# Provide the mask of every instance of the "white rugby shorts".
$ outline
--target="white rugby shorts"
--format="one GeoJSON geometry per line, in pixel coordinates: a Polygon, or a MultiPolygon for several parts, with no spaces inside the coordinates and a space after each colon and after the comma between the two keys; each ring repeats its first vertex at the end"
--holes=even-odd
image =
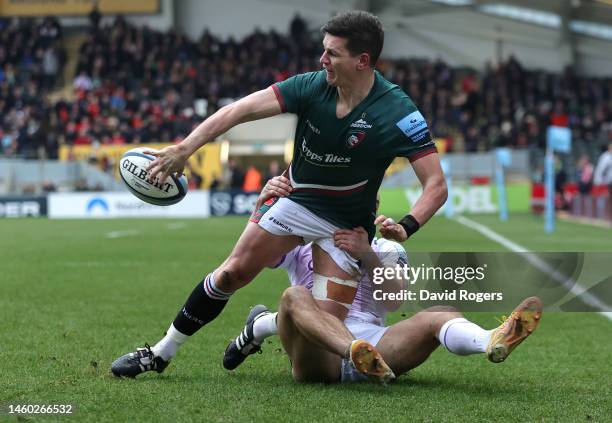
{"type": "Polygon", "coordinates": [[[343,270],[359,279],[361,275],[358,261],[344,251],[334,246],[333,234],[339,227],[317,216],[305,207],[286,198],[280,198],[274,202],[270,201],[266,203],[270,208],[263,207],[255,212],[251,220],[271,234],[280,236],[295,235],[303,238],[305,244],[312,242],[316,244],[329,254],[334,262],[343,270]]]}

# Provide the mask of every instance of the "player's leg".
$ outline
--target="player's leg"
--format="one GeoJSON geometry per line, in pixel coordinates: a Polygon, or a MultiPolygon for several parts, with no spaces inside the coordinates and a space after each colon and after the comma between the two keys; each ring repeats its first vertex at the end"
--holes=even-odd
{"type": "Polygon", "coordinates": [[[453,307],[436,306],[420,312],[409,318],[390,326],[376,346],[387,363],[398,377],[402,374],[424,362],[439,345],[438,336],[442,327],[446,322],[463,317],[453,307]]]}
{"type": "MultiPolygon", "coordinates": [[[[343,319],[356,293],[357,279],[337,266],[334,259],[356,273],[359,269],[355,260],[335,247],[330,237],[337,228],[331,224],[316,216],[307,209],[287,199],[281,199],[270,204],[266,203],[258,215],[259,224],[269,232],[279,234],[298,234],[303,238],[316,240],[322,244],[336,256],[332,258],[316,245],[314,254],[318,273],[313,276],[314,287],[313,292],[314,296],[325,301],[319,303],[322,308],[343,319]],[[340,291],[345,288],[349,290],[348,295],[340,291]],[[337,303],[341,300],[344,304],[337,303]]],[[[275,324],[275,317],[251,315],[247,319],[244,327],[238,337],[230,342],[225,350],[223,364],[229,370],[236,368],[245,360],[247,356],[259,350],[259,346],[263,338],[258,339],[262,328],[265,336],[275,324]]]]}
{"type": "MultiPolygon", "coordinates": [[[[248,356],[261,350],[260,347],[265,339],[274,335],[278,335],[278,312],[270,312],[266,306],[260,304],[253,307],[246,319],[245,325],[237,337],[229,342],[224,354],[223,363],[224,367],[228,370],[233,370],[243,363],[248,356]]],[[[287,317],[285,321],[291,321],[291,315],[295,315],[292,307],[300,301],[296,299],[300,294],[290,291],[283,297],[286,303],[285,312],[287,317]],[[291,297],[292,301],[288,301],[291,297]]],[[[313,308],[312,295],[310,298],[301,303],[302,318],[313,320],[313,314],[311,309],[313,308]]],[[[293,324],[290,326],[296,330],[285,331],[285,337],[292,345],[297,342],[292,335],[295,331],[299,336],[305,337],[293,324]]],[[[315,311],[318,317],[322,312],[318,307],[315,311]]],[[[315,344],[311,341],[304,342],[305,345],[315,344]]]]}
{"type": "Polygon", "coordinates": [[[387,382],[395,377],[375,348],[364,340],[355,340],[350,332],[342,322],[332,315],[320,309],[309,291],[300,285],[286,289],[281,299],[278,315],[278,332],[284,347],[292,362],[294,380],[301,382],[336,382],[340,380],[342,359],[349,360],[357,370],[379,381],[387,382]]]}
{"type": "Polygon", "coordinates": [[[266,306],[259,304],[252,308],[245,322],[245,325],[238,336],[229,342],[224,353],[223,362],[223,366],[228,370],[233,370],[239,366],[248,356],[261,351],[261,346],[264,340],[268,337],[277,334],[277,312],[270,312],[266,306]]]}
{"type": "Polygon", "coordinates": [[[493,362],[498,363],[504,361],[511,352],[530,335],[535,331],[540,321],[543,310],[543,305],[540,299],[536,297],[529,297],[519,304],[513,311],[510,316],[505,319],[499,327],[491,331],[490,338],[486,348],[486,354],[488,359],[493,362]]]}
{"type": "Polygon", "coordinates": [[[268,263],[273,262],[302,242],[300,237],[288,235],[284,236],[271,234],[253,222],[249,222],[231,254],[219,268],[209,274],[197,284],[184,305],[178,313],[166,334],[153,348],[140,349],[136,352],[124,355],[112,364],[111,369],[115,375],[132,377],[144,371],[153,370],[160,372],[166,367],[169,360],[175,356],[180,346],[192,335],[219,315],[227,303],[231,294],[251,281],[268,263]]]}
{"type": "Polygon", "coordinates": [[[286,198],[281,198],[261,216],[260,225],[272,233],[299,235],[306,241],[313,241],[312,255],[313,259],[313,286],[312,293],[320,307],[342,320],[345,318],[357,291],[357,282],[361,277],[358,261],[345,252],[336,247],[333,240],[333,235],[339,228],[331,223],[317,216],[306,208],[286,198]]]}
{"type": "Polygon", "coordinates": [[[249,222],[229,257],[225,261],[221,266],[206,276],[203,281],[198,283],[185,304],[175,318],[173,325],[180,333],[190,336],[210,321],[214,320],[224,307],[232,293],[249,283],[264,267],[268,263],[274,261],[301,243],[301,239],[295,236],[278,236],[269,233],[253,222],[249,222]]]}
{"type": "Polygon", "coordinates": [[[357,292],[359,276],[355,271],[350,272],[342,268],[337,262],[345,258],[333,257],[318,244],[314,242],[312,247],[313,267],[313,287],[312,294],[315,299],[318,306],[329,313],[343,321],[346,317],[357,292]]]}
{"type": "Polygon", "coordinates": [[[298,382],[334,383],[340,381],[340,368],[341,358],[353,340],[352,334],[337,319],[330,315],[325,313],[318,308],[309,291],[301,287],[291,287],[286,290],[281,298],[277,319],[278,333],[284,348],[291,361],[293,377],[298,382]],[[336,335],[327,349],[322,346],[322,342],[312,338],[313,333],[324,330],[329,330],[336,335]],[[314,328],[304,325],[303,319],[308,319],[314,324],[314,328]],[[334,320],[340,323],[340,328],[333,328],[334,320]],[[330,319],[332,327],[324,327],[325,322],[329,323],[330,319]],[[333,348],[337,351],[332,353],[333,348]]]}
{"type": "Polygon", "coordinates": [[[500,362],[506,359],[509,354],[536,329],[542,315],[542,302],[536,297],[530,297],[521,302],[507,319],[496,329],[486,330],[464,318],[455,308],[442,306],[432,307],[418,313],[412,317],[389,327],[377,346],[382,356],[397,375],[401,374],[423,363],[440,343],[448,351],[457,355],[464,355],[486,353],[488,359],[493,362],[500,362]]]}

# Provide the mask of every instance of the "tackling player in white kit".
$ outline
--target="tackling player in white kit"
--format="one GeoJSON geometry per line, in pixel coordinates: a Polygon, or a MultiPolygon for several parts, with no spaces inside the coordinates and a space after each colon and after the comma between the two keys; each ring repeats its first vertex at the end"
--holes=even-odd
{"type": "MultiPolygon", "coordinates": [[[[294,379],[299,382],[344,382],[365,380],[369,376],[381,379],[350,359],[349,351],[343,356],[337,355],[337,344],[357,343],[365,341],[376,347],[371,354],[380,354],[397,377],[420,364],[441,344],[451,353],[461,355],[485,353],[491,362],[501,362],[537,327],[542,313],[542,302],[536,297],[526,298],[497,329],[486,330],[467,320],[454,307],[442,306],[431,307],[416,314],[412,317],[390,326],[385,326],[385,314],[400,307],[401,302],[375,301],[372,294],[375,287],[388,292],[398,292],[405,288],[405,280],[387,280],[380,286],[373,285],[371,276],[376,266],[392,267],[409,264],[406,252],[399,243],[381,238],[375,238],[370,245],[365,229],[358,228],[353,230],[338,230],[334,238],[336,245],[360,261],[364,269],[355,298],[344,322],[320,310],[313,298],[313,274],[311,245],[298,246],[270,267],[280,267],[287,271],[292,286],[283,293],[277,313],[271,313],[263,304],[253,308],[240,335],[228,345],[224,357],[224,367],[231,370],[239,366],[247,356],[260,350],[260,346],[265,338],[278,334],[291,361],[294,379]]],[[[270,180],[260,195],[260,202],[271,196],[282,196],[290,187],[287,178],[277,177],[270,180]]],[[[393,221],[386,221],[380,231],[392,230],[393,221]]],[[[381,215],[376,222],[382,222],[387,219],[381,215]]]]}

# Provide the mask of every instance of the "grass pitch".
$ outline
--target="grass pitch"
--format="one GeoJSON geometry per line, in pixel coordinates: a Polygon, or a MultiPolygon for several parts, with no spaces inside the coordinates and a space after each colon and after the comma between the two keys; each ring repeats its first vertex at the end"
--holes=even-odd
{"type": "MultiPolygon", "coordinates": [[[[1,253],[0,258],[0,403],[7,404],[75,404],[73,417],[32,416],[32,420],[123,421],[349,421],[610,421],[612,410],[612,322],[597,313],[545,313],[537,333],[514,352],[508,361],[494,366],[482,356],[456,357],[440,349],[423,365],[387,388],[371,384],[349,385],[298,385],[292,381],[288,359],[275,338],[264,345],[264,354],[251,357],[237,371],[227,372],[220,365],[227,341],[238,333],[250,306],[262,302],[273,308],[287,283],[283,270],[267,271],[233,297],[222,315],[188,342],[163,375],[146,374],[135,380],[119,380],[108,373],[111,361],[146,342],[153,344],[161,337],[196,282],[227,256],[246,221],[242,217],[204,220],[102,220],[96,221],[0,220],[1,253]]],[[[520,214],[502,225],[493,217],[474,218],[528,248],[541,251],[612,251],[611,230],[559,222],[556,235],[544,235],[540,219],[520,214]]],[[[444,218],[436,218],[406,244],[407,251],[505,251],[502,247],[472,230],[444,218]]],[[[492,313],[470,314],[466,316],[487,328],[497,326],[492,313]]],[[[390,322],[403,318],[395,313],[390,322]]],[[[0,419],[18,420],[3,414],[0,419]]]]}

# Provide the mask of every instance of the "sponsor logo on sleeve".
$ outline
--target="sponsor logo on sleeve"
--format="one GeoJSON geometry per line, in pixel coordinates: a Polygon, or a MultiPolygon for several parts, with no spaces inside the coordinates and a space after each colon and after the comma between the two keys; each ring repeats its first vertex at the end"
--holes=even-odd
{"type": "Polygon", "coordinates": [[[397,127],[409,138],[414,142],[417,142],[423,139],[428,134],[427,128],[427,124],[425,119],[419,111],[414,111],[396,123],[397,127]]]}

